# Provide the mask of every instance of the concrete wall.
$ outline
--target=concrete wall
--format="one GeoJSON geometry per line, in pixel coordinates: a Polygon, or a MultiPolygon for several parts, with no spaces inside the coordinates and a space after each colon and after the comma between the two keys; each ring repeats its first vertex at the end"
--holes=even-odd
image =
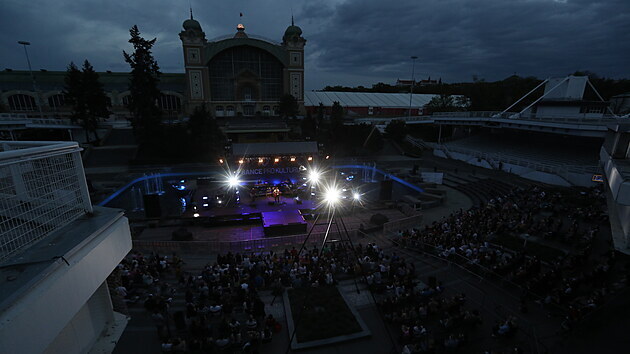
{"type": "Polygon", "coordinates": [[[46,349],[44,353],[54,354],[59,353],[72,353],[72,350],[77,353],[84,353],[88,352],[94,343],[94,339],[97,338],[104,332],[107,325],[113,323],[112,305],[106,281],[97,290],[83,307],[79,311],[46,349]]]}
{"type": "Polygon", "coordinates": [[[54,263],[42,274],[42,278],[34,284],[4,312],[0,314],[0,353],[41,353],[46,352],[83,353],[95,343],[113,314],[106,286],[104,282],[111,272],[131,249],[131,238],[127,219],[120,214],[111,224],[98,230],[64,255],[70,266],[60,261],[54,263]]]}
{"type": "Polygon", "coordinates": [[[547,115],[554,116],[576,117],[580,116],[580,107],[576,106],[538,106],[536,114],[537,117],[543,117],[547,115]]]}

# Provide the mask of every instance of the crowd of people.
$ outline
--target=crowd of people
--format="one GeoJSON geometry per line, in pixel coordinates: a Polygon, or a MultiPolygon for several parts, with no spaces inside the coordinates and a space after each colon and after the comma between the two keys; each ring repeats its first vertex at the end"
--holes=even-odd
{"type": "MultiPolygon", "coordinates": [[[[348,248],[343,244],[328,243],[324,248],[286,249],[282,252],[218,255],[215,263],[206,265],[198,275],[182,271],[182,260],[175,256],[145,255],[136,252],[129,255],[118,267],[120,283],[115,289],[117,294],[131,302],[144,301],[144,306],[154,323],[164,351],[174,353],[220,351],[228,348],[246,352],[256,352],[282,330],[282,323],[267,313],[259,292],[268,289],[278,297],[286,288],[335,286],[343,279],[356,279],[364,282],[374,295],[383,318],[394,330],[395,337],[405,354],[453,350],[465,345],[471,333],[482,321],[479,311],[466,304],[466,295],[462,293],[446,296],[442,285],[432,276],[425,282],[420,281],[414,265],[394,253],[388,254],[375,243],[348,248]],[[186,304],[178,311],[172,310],[173,302],[186,304]],[[169,283],[162,279],[170,272],[175,280],[169,283]]],[[[490,200],[485,206],[455,213],[422,229],[399,231],[397,242],[405,246],[416,247],[444,258],[459,262],[475,271],[482,271],[524,288],[521,311],[527,311],[526,301],[533,300],[549,310],[550,315],[559,314],[567,318],[562,325],[567,330],[586,313],[600,305],[603,297],[609,292],[608,275],[615,262],[614,252],[605,257],[591,257],[591,241],[598,233],[603,216],[597,204],[603,198],[597,190],[588,191],[586,197],[595,200],[592,204],[577,208],[568,204],[558,193],[533,188],[525,190],[514,190],[510,194],[490,200]],[[529,234],[547,240],[580,244],[579,250],[550,261],[524,251],[516,251],[497,246],[494,241],[501,236],[529,234]]],[[[490,336],[511,337],[518,331],[518,319],[509,316],[493,325],[490,336]]]]}
{"type": "Polygon", "coordinates": [[[188,274],[182,270],[182,260],[175,256],[145,255],[133,251],[118,267],[117,272],[120,276],[120,284],[115,290],[129,302],[144,301],[144,307],[155,325],[164,352],[180,353],[218,351],[229,348],[247,352],[257,352],[264,343],[270,342],[275,334],[282,330],[282,324],[267,312],[258,292],[262,289],[271,290],[277,295],[286,287],[315,287],[336,285],[340,280],[354,278],[364,282],[378,298],[378,304],[386,321],[399,331],[397,339],[408,350],[426,348],[461,346],[465,340],[465,328],[480,321],[479,312],[464,310],[465,295],[461,294],[451,298],[442,298],[442,289],[435,278],[426,285],[419,281],[413,263],[407,262],[395,253],[387,254],[375,244],[358,245],[353,249],[333,243],[322,249],[305,249],[300,253],[294,248],[277,253],[243,254],[219,254],[216,262],[205,266],[199,275],[188,274]],[[174,302],[181,303],[186,306],[178,311],[172,308],[174,302]],[[163,279],[170,273],[176,281],[168,282],[163,279]]]}
{"type": "Polygon", "coordinates": [[[579,193],[577,198],[568,198],[559,192],[548,192],[536,187],[527,189],[515,189],[507,195],[491,200],[484,206],[454,213],[439,222],[428,225],[423,229],[412,229],[399,232],[397,240],[403,245],[420,248],[424,251],[459,263],[475,271],[479,271],[489,276],[496,276],[523,289],[522,311],[526,311],[525,299],[532,299],[545,306],[554,315],[560,314],[567,315],[566,328],[600,304],[602,297],[608,293],[607,275],[615,261],[614,252],[602,257],[591,255],[592,241],[605,217],[603,210],[604,197],[598,188],[579,193]],[[508,235],[522,238],[524,245],[530,235],[561,243],[572,243],[570,252],[556,259],[542,261],[536,254],[528,254],[526,248],[516,251],[499,246],[493,243],[508,235]],[[589,204],[572,205],[572,200],[589,200],[589,204]]]}

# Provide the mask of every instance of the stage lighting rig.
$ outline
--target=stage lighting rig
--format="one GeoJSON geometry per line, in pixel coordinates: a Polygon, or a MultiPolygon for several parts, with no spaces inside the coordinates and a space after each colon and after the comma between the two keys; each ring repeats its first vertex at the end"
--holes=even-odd
{"type": "Polygon", "coordinates": [[[314,169],[310,169],[308,173],[308,181],[312,184],[318,184],[320,181],[322,173],[316,169],[312,168],[314,169]]]}
{"type": "Polygon", "coordinates": [[[332,185],[332,186],[327,187],[325,191],[324,192],[324,196],[323,200],[329,207],[333,208],[338,205],[341,201],[341,192],[336,186],[332,185]]]}
{"type": "Polygon", "coordinates": [[[234,174],[230,174],[232,175],[227,176],[227,180],[226,180],[228,187],[232,188],[236,188],[240,185],[240,181],[238,175],[234,174]]]}

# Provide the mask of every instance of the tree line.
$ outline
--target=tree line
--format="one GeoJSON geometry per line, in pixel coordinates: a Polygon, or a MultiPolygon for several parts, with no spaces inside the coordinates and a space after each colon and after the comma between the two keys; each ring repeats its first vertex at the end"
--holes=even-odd
{"type": "MultiPolygon", "coordinates": [[[[161,97],[159,86],[161,73],[159,65],[151,52],[157,38],[147,39],[142,37],[138,27],[134,25],[129,32],[133,49],[130,53],[123,51],[124,60],[129,64],[131,71],[130,75],[128,108],[131,114],[131,123],[136,139],[140,146],[140,151],[145,157],[158,159],[163,158],[200,157],[212,155],[220,148],[224,139],[211,113],[205,106],[197,107],[192,113],[187,123],[167,124],[162,120],[162,111],[158,103],[161,97]]],[[[72,62],[68,65],[65,81],[64,95],[66,101],[72,108],[72,120],[81,124],[85,131],[87,143],[91,143],[90,134],[94,136],[96,144],[100,140],[96,130],[99,120],[108,117],[111,113],[108,108],[107,97],[97,74],[87,59],[81,70],[72,62]]]]}

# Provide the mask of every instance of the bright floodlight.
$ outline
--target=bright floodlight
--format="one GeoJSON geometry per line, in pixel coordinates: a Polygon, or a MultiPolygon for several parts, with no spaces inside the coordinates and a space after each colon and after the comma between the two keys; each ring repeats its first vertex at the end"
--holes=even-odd
{"type": "Polygon", "coordinates": [[[316,184],[319,182],[321,175],[322,174],[318,171],[314,169],[312,169],[309,171],[308,178],[309,182],[313,183],[311,184],[316,184]]]}
{"type": "Polygon", "coordinates": [[[237,175],[229,175],[227,179],[228,186],[232,188],[236,188],[239,184],[240,182],[237,175]]]}
{"type": "Polygon", "coordinates": [[[324,197],[324,201],[330,206],[334,206],[340,202],[341,196],[341,192],[337,189],[333,187],[331,187],[325,191],[324,197]]]}
{"type": "Polygon", "coordinates": [[[355,192],[353,194],[353,198],[355,201],[359,201],[361,197],[361,195],[359,193],[355,192]]]}

